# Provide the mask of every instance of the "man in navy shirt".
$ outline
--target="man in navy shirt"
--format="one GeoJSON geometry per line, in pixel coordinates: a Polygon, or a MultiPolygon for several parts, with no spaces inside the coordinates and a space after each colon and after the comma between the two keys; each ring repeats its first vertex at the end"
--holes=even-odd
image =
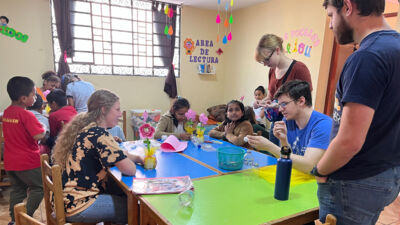
{"type": "MultiPolygon", "coordinates": [[[[293,80],[287,82],[281,86],[273,97],[278,100],[279,110],[284,116],[284,120],[276,122],[273,130],[274,134],[280,141],[282,147],[289,146],[292,150],[291,158],[293,162],[293,167],[307,174],[317,163],[328,147],[329,143],[329,137],[332,126],[332,118],[312,109],[312,100],[310,86],[307,81],[293,80]]],[[[248,136],[249,144],[259,150],[265,150],[271,153],[276,157],[279,157],[281,148],[262,136],[248,136]]]]}
{"type": "Polygon", "coordinates": [[[336,39],[340,44],[359,43],[361,47],[347,59],[338,82],[336,92],[336,102],[334,114],[334,125],[331,137],[331,142],[328,149],[312,172],[316,176],[319,184],[318,195],[320,206],[320,219],[323,223],[327,213],[337,216],[338,224],[364,225],[375,224],[383,208],[390,203],[398,196],[400,188],[400,46],[400,34],[390,28],[383,16],[385,5],[385,0],[324,0],[324,5],[331,20],[330,27],[334,32],[336,39]]]}

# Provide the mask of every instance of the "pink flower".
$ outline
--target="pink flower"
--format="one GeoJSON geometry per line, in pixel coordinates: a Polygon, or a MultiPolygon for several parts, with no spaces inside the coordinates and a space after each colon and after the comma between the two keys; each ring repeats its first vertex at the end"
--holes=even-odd
{"type": "Polygon", "coordinates": [[[244,96],[241,96],[240,99],[241,102],[243,102],[244,98],[244,96]]]}
{"type": "Polygon", "coordinates": [[[186,118],[189,120],[194,121],[196,116],[196,112],[192,111],[194,110],[189,109],[185,114],[186,118]]]}
{"type": "Polygon", "coordinates": [[[155,132],[154,126],[153,128],[150,124],[146,123],[141,126],[140,125],[139,132],[141,137],[144,138],[152,138],[155,132]]]}
{"type": "Polygon", "coordinates": [[[147,111],[144,111],[143,116],[143,121],[146,122],[148,117],[148,115],[147,111]]]}
{"type": "Polygon", "coordinates": [[[205,125],[206,124],[208,120],[207,116],[203,113],[201,113],[199,117],[200,122],[205,125]]]}

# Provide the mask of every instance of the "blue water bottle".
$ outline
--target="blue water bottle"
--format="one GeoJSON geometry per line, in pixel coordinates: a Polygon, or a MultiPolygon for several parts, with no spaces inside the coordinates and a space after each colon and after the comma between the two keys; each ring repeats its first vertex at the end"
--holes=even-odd
{"type": "Polygon", "coordinates": [[[292,161],[290,158],[291,149],[287,146],[283,146],[281,149],[281,156],[277,161],[276,177],[275,184],[275,188],[274,195],[275,199],[280,200],[288,200],[289,195],[290,181],[292,165],[292,161]]]}

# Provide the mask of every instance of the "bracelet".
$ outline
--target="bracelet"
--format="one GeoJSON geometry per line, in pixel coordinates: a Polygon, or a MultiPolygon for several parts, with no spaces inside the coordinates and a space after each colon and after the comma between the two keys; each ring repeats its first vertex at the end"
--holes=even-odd
{"type": "Polygon", "coordinates": [[[318,177],[326,177],[329,175],[323,175],[318,172],[317,166],[314,166],[312,170],[311,169],[310,174],[318,177]]]}

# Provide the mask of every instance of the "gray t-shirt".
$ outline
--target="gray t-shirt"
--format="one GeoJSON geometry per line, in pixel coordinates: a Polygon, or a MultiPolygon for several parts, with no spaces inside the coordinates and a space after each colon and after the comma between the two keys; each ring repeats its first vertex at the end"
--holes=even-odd
{"type": "Polygon", "coordinates": [[[88,99],[95,90],[94,86],[90,83],[85,81],[74,81],[76,82],[69,83],[67,86],[66,93],[67,97],[72,97],[74,101],[74,106],[76,110],[78,113],[82,112],[86,112],[88,111],[87,104],[88,99]]]}

